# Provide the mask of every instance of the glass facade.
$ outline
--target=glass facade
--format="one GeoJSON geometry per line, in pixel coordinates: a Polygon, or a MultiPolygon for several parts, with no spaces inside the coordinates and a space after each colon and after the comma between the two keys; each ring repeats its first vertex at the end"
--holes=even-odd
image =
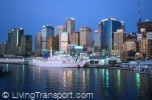
{"type": "Polygon", "coordinates": [[[113,40],[114,34],[115,31],[116,33],[117,29],[121,29],[124,28],[124,25],[122,25],[122,22],[118,21],[114,20],[116,19],[110,18],[108,19],[103,20],[101,25],[102,35],[101,33],[102,42],[101,40],[102,49],[111,50],[113,50],[114,44],[113,40]]]}
{"type": "Polygon", "coordinates": [[[9,32],[8,36],[9,38],[8,42],[10,47],[9,51],[11,51],[8,53],[12,54],[15,54],[16,55],[20,54],[20,48],[21,42],[21,38],[24,34],[24,29],[22,28],[14,28],[9,32]]]}
{"type": "Polygon", "coordinates": [[[75,19],[73,18],[67,18],[66,21],[66,30],[68,33],[68,42],[71,43],[71,42],[72,37],[71,39],[71,33],[75,31],[75,19]]]}
{"type": "Polygon", "coordinates": [[[23,53],[20,53],[24,56],[28,56],[32,54],[32,36],[30,35],[24,35],[23,37],[22,35],[21,42],[21,52],[23,53]]]}
{"type": "Polygon", "coordinates": [[[41,43],[41,33],[40,32],[36,33],[36,34],[34,38],[34,47],[35,51],[41,51],[41,46],[42,48],[41,43]]]}
{"type": "Polygon", "coordinates": [[[45,25],[47,26],[43,26],[41,35],[42,41],[42,49],[43,51],[46,50],[46,45],[47,37],[51,36],[55,36],[54,33],[54,27],[53,27],[49,25],[45,25]]]}

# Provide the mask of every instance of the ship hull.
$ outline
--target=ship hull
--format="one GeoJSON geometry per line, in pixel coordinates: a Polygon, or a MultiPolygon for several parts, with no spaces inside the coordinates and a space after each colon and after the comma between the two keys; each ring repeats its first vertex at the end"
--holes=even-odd
{"type": "Polygon", "coordinates": [[[77,62],[70,62],[56,61],[43,61],[39,62],[31,61],[29,64],[33,66],[44,67],[83,67],[85,63],[85,61],[77,62]]]}

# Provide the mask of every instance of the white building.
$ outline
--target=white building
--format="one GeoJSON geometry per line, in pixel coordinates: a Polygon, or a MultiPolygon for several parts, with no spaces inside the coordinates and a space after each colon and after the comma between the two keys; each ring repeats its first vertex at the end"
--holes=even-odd
{"type": "Polygon", "coordinates": [[[61,25],[57,26],[55,28],[55,36],[56,36],[62,33],[63,32],[67,31],[66,30],[65,26],[61,25]]]}
{"type": "Polygon", "coordinates": [[[67,18],[66,21],[66,30],[68,33],[69,38],[69,42],[71,42],[71,33],[75,31],[75,19],[73,18],[67,18]]]}
{"type": "Polygon", "coordinates": [[[92,38],[92,29],[88,27],[81,27],[80,30],[80,44],[81,46],[92,47],[92,41],[93,43],[92,38]]]}
{"type": "Polygon", "coordinates": [[[61,32],[63,33],[59,34],[59,50],[62,51],[67,52],[68,42],[68,32],[61,32]]]}

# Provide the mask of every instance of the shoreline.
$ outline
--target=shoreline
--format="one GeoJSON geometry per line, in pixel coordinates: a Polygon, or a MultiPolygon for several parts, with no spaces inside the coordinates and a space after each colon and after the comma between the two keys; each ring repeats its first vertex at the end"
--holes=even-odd
{"type": "Polygon", "coordinates": [[[17,58],[0,58],[0,64],[28,64],[28,63],[30,59],[31,58],[19,58],[15,57],[17,58]]]}

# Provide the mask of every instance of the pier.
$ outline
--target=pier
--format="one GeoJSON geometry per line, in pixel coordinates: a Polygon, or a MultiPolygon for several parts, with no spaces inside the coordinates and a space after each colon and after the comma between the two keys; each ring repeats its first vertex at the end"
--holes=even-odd
{"type": "Polygon", "coordinates": [[[14,64],[28,64],[28,63],[30,59],[31,58],[0,58],[0,63],[3,64],[1,63],[14,64]]]}

